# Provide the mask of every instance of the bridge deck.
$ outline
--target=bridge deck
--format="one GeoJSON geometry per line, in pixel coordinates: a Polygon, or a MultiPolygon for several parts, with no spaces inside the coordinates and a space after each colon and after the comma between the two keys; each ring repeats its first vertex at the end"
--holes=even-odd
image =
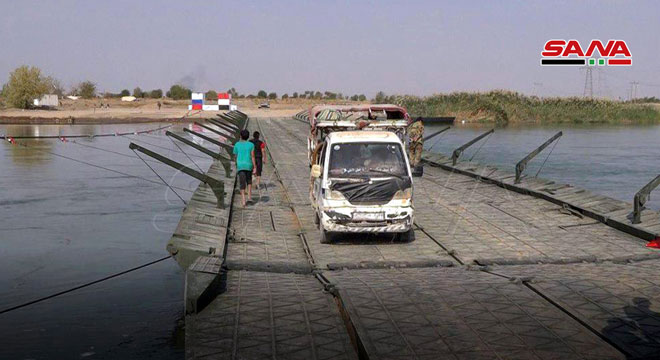
{"type": "Polygon", "coordinates": [[[365,358],[374,359],[444,358],[465,359],[617,359],[660,355],[658,344],[660,283],[652,273],[660,263],[658,251],[644,247],[644,241],[594,220],[578,216],[553,203],[427,165],[424,177],[415,179],[416,241],[404,244],[385,237],[344,238],[335,244],[321,244],[309,202],[309,170],[306,159],[306,125],[291,119],[251,119],[250,128],[262,131],[270,156],[264,169],[259,200],[241,209],[239,196],[234,196],[225,255],[225,291],[200,312],[186,316],[187,358],[284,358],[325,359],[365,358]]]}

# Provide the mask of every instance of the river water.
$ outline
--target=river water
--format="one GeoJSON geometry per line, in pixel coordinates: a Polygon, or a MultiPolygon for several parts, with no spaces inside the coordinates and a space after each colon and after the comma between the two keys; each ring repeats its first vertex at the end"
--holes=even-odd
{"type": "MultiPolygon", "coordinates": [[[[600,126],[581,127],[575,126],[549,127],[515,127],[497,128],[489,138],[473,145],[464,152],[461,159],[492,165],[515,172],[515,164],[559,131],[563,131],[563,135],[557,143],[549,146],[529,164],[525,174],[534,177],[544,161],[539,177],[584,188],[600,194],[632,203],[634,194],[646,184],[660,174],[660,126],[600,126]]],[[[460,124],[426,143],[424,148],[450,156],[454,149],[492,128],[485,126],[462,126],[460,124]]],[[[660,187],[651,196],[651,200],[646,204],[650,208],[660,210],[660,187]]],[[[425,133],[429,135],[445,126],[426,126],[425,133]]]]}
{"type": "MultiPolygon", "coordinates": [[[[6,141],[0,143],[0,303],[0,311],[167,256],[165,247],[180,218],[183,203],[127,146],[133,141],[182,163],[207,169],[211,158],[182,145],[195,165],[160,131],[152,134],[107,137],[36,140],[16,140],[20,145],[12,145],[6,141]],[[93,164],[149,179],[153,183],[89,165],[93,164]]],[[[151,266],[54,298],[0,315],[0,359],[138,358],[183,359],[183,275],[175,260],[168,259],[151,266]]],[[[0,133],[12,136],[121,133],[156,128],[164,124],[143,124],[139,125],[75,126],[0,126],[0,133]]],[[[199,182],[187,176],[178,174],[171,168],[154,161],[149,163],[165,180],[180,188],[194,190],[199,182]]],[[[193,192],[176,190],[183,199],[188,200],[193,192]]]]}
{"type": "MultiPolygon", "coordinates": [[[[0,311],[167,256],[165,246],[177,224],[183,208],[183,202],[166,186],[112,172],[119,171],[159,182],[158,178],[127,146],[132,141],[192,167],[208,168],[211,159],[183,145],[194,164],[161,131],[150,134],[106,137],[39,140],[16,140],[24,146],[0,142],[0,311]]],[[[138,358],[183,359],[183,273],[175,262],[168,259],[154,265],[26,307],[0,314],[0,359],[47,359],[58,358],[123,359],[138,358]]],[[[464,153],[464,158],[512,169],[516,162],[559,130],[565,132],[541,171],[540,177],[568,183],[630,202],[635,192],[660,172],[660,126],[616,127],[510,127],[498,130],[484,143],[478,143],[464,153]]],[[[157,128],[163,124],[134,125],[44,126],[0,126],[0,133],[14,136],[84,134],[111,134],[157,128]]],[[[488,128],[457,126],[438,139],[429,140],[425,147],[446,154],[488,128]]],[[[199,182],[157,162],[148,162],[163,179],[184,190],[175,190],[185,201],[199,182]]],[[[527,173],[533,176],[549,151],[550,147],[528,167],[527,173]]],[[[660,210],[660,190],[648,205],[660,210]]],[[[428,126],[426,133],[430,134],[440,127],[428,126]]]]}

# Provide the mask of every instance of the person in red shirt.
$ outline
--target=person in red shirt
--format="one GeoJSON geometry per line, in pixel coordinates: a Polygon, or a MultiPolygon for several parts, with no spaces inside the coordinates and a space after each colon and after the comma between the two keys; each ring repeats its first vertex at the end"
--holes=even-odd
{"type": "Polygon", "coordinates": [[[254,131],[252,140],[250,140],[254,145],[254,153],[256,166],[255,173],[255,189],[259,190],[260,181],[265,155],[264,157],[265,147],[265,143],[260,140],[260,134],[258,131],[254,131]]]}

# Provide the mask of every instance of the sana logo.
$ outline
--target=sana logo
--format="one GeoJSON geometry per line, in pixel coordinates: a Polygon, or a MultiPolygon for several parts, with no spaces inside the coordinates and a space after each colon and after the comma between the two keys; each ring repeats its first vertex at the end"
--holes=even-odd
{"type": "Polygon", "coordinates": [[[593,66],[597,65],[602,66],[606,65],[611,66],[632,66],[632,55],[625,41],[623,40],[608,40],[605,44],[599,40],[591,40],[585,52],[577,40],[552,39],[546,42],[542,51],[541,66],[582,66],[586,65],[593,66]],[[599,58],[595,57],[598,52],[599,58]]]}

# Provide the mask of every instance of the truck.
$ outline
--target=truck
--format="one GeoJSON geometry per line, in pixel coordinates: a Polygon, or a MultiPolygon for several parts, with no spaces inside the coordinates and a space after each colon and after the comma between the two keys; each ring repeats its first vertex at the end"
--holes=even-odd
{"type": "Polygon", "coordinates": [[[388,234],[402,241],[414,241],[413,175],[404,146],[408,121],[408,115],[404,108],[392,105],[365,105],[361,106],[318,106],[311,109],[309,115],[311,128],[308,145],[311,168],[310,200],[315,213],[315,223],[319,227],[321,243],[332,243],[338,234],[353,233],[388,234]]]}

